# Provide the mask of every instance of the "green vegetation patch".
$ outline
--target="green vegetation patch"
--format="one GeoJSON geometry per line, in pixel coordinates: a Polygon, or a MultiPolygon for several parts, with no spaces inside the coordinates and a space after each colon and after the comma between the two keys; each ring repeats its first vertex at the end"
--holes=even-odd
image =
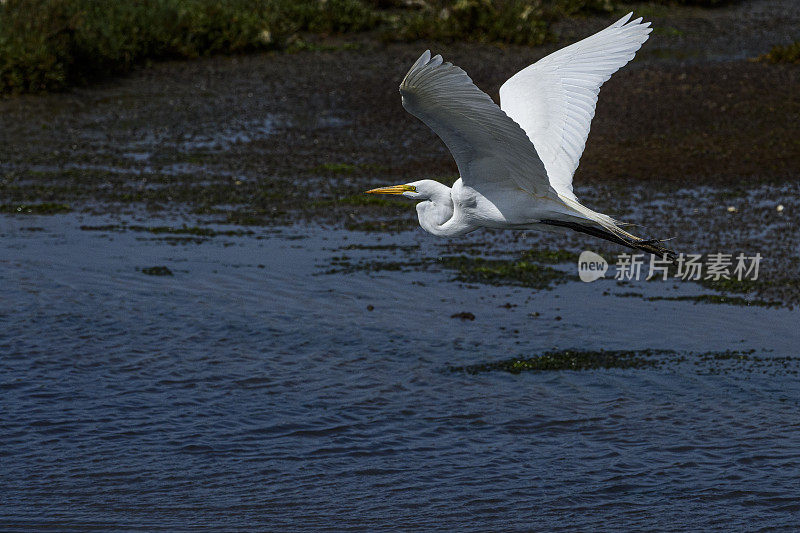
{"type": "Polygon", "coordinates": [[[432,262],[427,260],[405,261],[363,261],[353,264],[347,256],[336,256],[331,258],[330,264],[331,268],[324,273],[329,274],[360,272],[403,271],[412,270],[426,270],[430,269],[432,262]]]}
{"type": "Polygon", "coordinates": [[[530,250],[523,253],[520,259],[542,263],[554,264],[573,263],[577,263],[579,255],[573,252],[562,250],[542,249],[540,250],[530,250]]]}
{"type": "Polygon", "coordinates": [[[790,374],[799,375],[798,365],[800,358],[792,356],[766,356],[756,354],[755,350],[740,351],[736,350],[726,350],[726,351],[702,353],[694,357],[694,365],[701,368],[706,367],[709,373],[724,374],[733,371],[741,371],[764,374],[790,374]]]}
{"type": "Polygon", "coordinates": [[[495,285],[513,285],[541,289],[550,288],[554,284],[563,282],[568,279],[568,275],[564,272],[523,259],[513,260],[487,259],[462,256],[439,257],[438,263],[446,268],[457,272],[455,279],[459,281],[495,285]]]}
{"type": "Polygon", "coordinates": [[[173,276],[173,272],[169,268],[165,266],[154,266],[150,267],[142,268],[141,271],[143,274],[153,276],[173,276]]]}
{"type": "Polygon", "coordinates": [[[526,372],[579,371],[607,369],[638,369],[661,368],[668,364],[676,366],[690,362],[696,371],[709,374],[726,373],[733,370],[755,373],[790,374],[798,374],[799,358],[790,356],[773,356],[757,355],[754,350],[728,350],[693,354],[667,350],[644,349],[646,350],[566,350],[546,352],[538,356],[523,358],[515,358],[463,366],[448,366],[448,371],[475,374],[499,371],[514,374],[526,372]]]}
{"type": "Polygon", "coordinates": [[[656,367],[664,363],[664,359],[656,356],[670,355],[674,357],[677,353],[667,351],[653,350],[631,351],[620,351],[600,350],[594,351],[564,350],[547,352],[538,356],[527,358],[515,358],[492,362],[463,366],[450,366],[449,370],[455,372],[465,372],[469,374],[476,374],[495,371],[501,371],[516,374],[526,371],[538,372],[572,370],[576,371],[600,369],[620,368],[624,369],[656,367]]]}
{"type": "Polygon", "coordinates": [[[719,291],[742,293],[746,294],[756,291],[763,282],[762,280],[758,280],[744,279],[740,280],[733,278],[729,279],[721,278],[716,280],[712,279],[703,279],[696,281],[702,286],[719,291]]]}
{"type": "Polygon", "coordinates": [[[421,270],[428,271],[450,270],[455,272],[454,281],[502,286],[512,285],[540,289],[547,289],[568,279],[568,275],[560,270],[523,260],[507,260],[474,258],[463,256],[447,256],[434,259],[422,259],[406,261],[368,261],[352,262],[348,256],[336,256],[330,259],[331,268],[324,273],[328,274],[366,272],[421,270]]]}
{"type": "MultiPolygon", "coordinates": [[[[779,307],[788,305],[778,300],[748,299],[730,295],[735,294],[748,295],[752,294],[781,293],[786,290],[795,290],[800,288],[800,278],[786,276],[770,278],[763,277],[764,271],[756,280],[745,277],[741,280],[736,277],[732,276],[727,279],[723,277],[716,279],[686,279],[705,288],[724,293],[720,295],[707,295],[668,297],[657,296],[645,298],[640,293],[618,294],[618,296],[638,296],[648,300],[681,300],[708,303],[768,307],[779,307]]],[[[680,278],[676,264],[669,266],[668,272],[670,278],[680,278]]],[[[658,282],[663,279],[659,276],[654,276],[649,282],[658,282]]]]}
{"type": "Polygon", "coordinates": [[[795,41],[794,43],[787,45],[775,45],[767,54],[760,56],[760,60],[772,63],[781,63],[800,64],[800,41],[795,41]]]}
{"type": "Polygon", "coordinates": [[[278,48],[284,46],[290,36],[298,32],[341,33],[370,29],[378,23],[377,13],[361,0],[224,0],[211,2],[204,0],[122,0],[110,2],[103,0],[8,0],[0,4],[0,92],[13,93],[61,89],[102,75],[125,72],[144,60],[170,58],[188,58],[219,53],[233,54],[278,48]]]}
{"type": "Polygon", "coordinates": [[[34,204],[4,204],[0,205],[0,213],[15,214],[50,215],[70,212],[72,209],[67,205],[59,203],[38,203],[34,204]]]}
{"type": "Polygon", "coordinates": [[[182,204],[195,214],[208,215],[221,215],[219,223],[249,225],[270,225],[281,221],[286,209],[301,210],[308,207],[308,189],[301,184],[288,186],[286,182],[270,178],[264,178],[237,182],[228,178],[200,183],[196,174],[164,175],[155,173],[146,175],[149,183],[158,183],[158,186],[143,188],[127,174],[90,170],[66,170],[47,172],[21,171],[8,173],[0,181],[0,196],[6,204],[3,208],[8,209],[44,202],[70,203],[74,205],[103,203],[108,204],[142,204],[152,211],[168,210],[174,213],[176,205],[182,204]]]}
{"type": "Polygon", "coordinates": [[[253,235],[255,232],[248,230],[227,230],[221,231],[208,228],[184,226],[179,227],[161,226],[149,227],[137,225],[115,225],[103,225],[95,226],[83,225],[79,228],[84,231],[102,231],[107,232],[111,231],[118,232],[130,231],[137,232],[146,232],[154,234],[187,235],[199,237],[234,236],[240,236],[253,235]]]}
{"type": "Polygon", "coordinates": [[[400,251],[409,252],[421,249],[419,244],[406,245],[390,244],[372,244],[368,245],[364,244],[348,244],[337,249],[342,250],[360,250],[383,251],[400,251]]]}
{"type": "Polygon", "coordinates": [[[748,299],[737,296],[709,294],[695,295],[669,296],[655,296],[645,297],[642,293],[629,292],[616,294],[619,297],[624,297],[639,298],[646,301],[685,301],[697,303],[722,304],[727,305],[769,307],[782,307],[784,304],[778,301],[755,299],[748,299]]]}
{"type": "MultiPolygon", "coordinates": [[[[800,278],[793,276],[782,276],[769,279],[745,279],[739,280],[734,278],[728,279],[722,278],[718,280],[701,280],[697,282],[704,286],[722,292],[728,293],[749,294],[753,293],[760,294],[767,292],[777,292],[781,294],[788,290],[793,291],[800,289],[800,278]]],[[[786,305],[779,302],[773,301],[761,301],[767,306],[771,306],[786,305]]],[[[751,305],[762,305],[756,300],[745,300],[751,305]]]]}

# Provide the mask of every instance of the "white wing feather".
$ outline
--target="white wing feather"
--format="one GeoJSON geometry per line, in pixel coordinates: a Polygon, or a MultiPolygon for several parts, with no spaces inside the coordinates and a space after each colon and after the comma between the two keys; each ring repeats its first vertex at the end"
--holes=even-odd
{"type": "Polygon", "coordinates": [[[400,88],[404,108],[421,120],[443,140],[454,157],[464,184],[479,190],[488,186],[522,189],[537,196],[554,195],[543,164],[530,140],[522,128],[504,113],[487,94],[478,89],[463,70],[443,61],[440,55],[431,58],[430,51],[426,51],[416,62],[402,81],[400,88]]]}
{"type": "Polygon", "coordinates": [[[500,89],[501,109],[525,130],[545,166],[551,184],[558,193],[577,201],[572,188],[572,179],[585,146],[601,85],[614,73],[630,61],[652,31],[649,23],[643,23],[641,18],[628,22],[633,13],[629,13],[611,26],[585,39],[555,52],[522,70],[506,81],[500,89]]]}

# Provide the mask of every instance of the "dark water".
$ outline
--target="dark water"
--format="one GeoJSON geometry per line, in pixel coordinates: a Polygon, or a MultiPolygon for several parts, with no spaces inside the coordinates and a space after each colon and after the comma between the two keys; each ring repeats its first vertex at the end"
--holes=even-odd
{"type": "MultiPolygon", "coordinates": [[[[654,369],[468,375],[446,368],[565,348],[712,350],[755,350],[764,357],[797,356],[798,311],[643,300],[614,296],[615,282],[571,283],[548,291],[458,284],[441,272],[393,272],[322,275],[337,248],[368,237],[316,229],[259,230],[258,237],[218,237],[202,244],[172,245],[147,233],[81,232],[80,224],[99,222],[62,216],[0,218],[0,384],[1,529],[140,529],[153,530],[376,529],[385,527],[423,530],[748,529],[797,527],[800,520],[800,391],[798,377],[776,362],[723,368],[681,363],[654,369]],[[146,276],[138,268],[167,265],[174,276],[146,276]],[[475,313],[475,322],[449,318],[460,310],[475,313]]],[[[382,238],[382,243],[420,244],[411,257],[436,256],[438,240],[416,233],[382,238]]],[[[666,291],[665,285],[640,283],[636,292],[666,291]]],[[[668,288],[674,294],[701,292],[686,284],[668,288]]]]}

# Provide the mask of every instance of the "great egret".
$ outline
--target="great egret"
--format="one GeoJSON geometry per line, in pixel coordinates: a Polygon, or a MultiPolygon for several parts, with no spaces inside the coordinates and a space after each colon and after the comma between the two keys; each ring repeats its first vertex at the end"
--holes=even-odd
{"type": "Polygon", "coordinates": [[[416,206],[421,227],[436,236],[459,236],[480,228],[542,229],[559,231],[574,230],[657,255],[673,258],[675,253],[661,245],[661,240],[644,240],[620,228],[622,223],[582,205],[573,192],[572,179],[585,146],[600,87],[615,72],[630,61],[653,30],[639,18],[632,21],[630,13],[605,29],[549,55],[512,76],[500,89],[500,106],[477,87],[463,70],[426,51],[413,65],[399,86],[404,108],[421,120],[443,140],[455,159],[461,177],[450,188],[434,180],[424,180],[366,191],[375,194],[393,194],[423,201],[416,206]]]}

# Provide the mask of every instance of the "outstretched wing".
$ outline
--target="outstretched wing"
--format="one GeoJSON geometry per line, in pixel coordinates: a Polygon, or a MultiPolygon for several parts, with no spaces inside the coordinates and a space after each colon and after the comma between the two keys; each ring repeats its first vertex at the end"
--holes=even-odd
{"type": "Polygon", "coordinates": [[[572,188],[572,179],[585,146],[601,85],[614,73],[630,61],[652,31],[649,23],[643,23],[641,18],[628,22],[633,14],[629,13],[611,26],[585,39],[555,52],[522,70],[506,81],[500,89],[501,108],[524,129],[542,159],[552,186],[561,194],[576,200],[572,188]]]}
{"type": "Polygon", "coordinates": [[[454,157],[464,184],[477,188],[487,185],[510,188],[520,188],[537,196],[552,194],[545,168],[533,145],[521,127],[506,115],[487,94],[478,89],[463,70],[443,61],[440,55],[431,58],[430,51],[426,51],[415,63],[402,81],[400,88],[404,108],[421,120],[443,140],[454,157]]]}

